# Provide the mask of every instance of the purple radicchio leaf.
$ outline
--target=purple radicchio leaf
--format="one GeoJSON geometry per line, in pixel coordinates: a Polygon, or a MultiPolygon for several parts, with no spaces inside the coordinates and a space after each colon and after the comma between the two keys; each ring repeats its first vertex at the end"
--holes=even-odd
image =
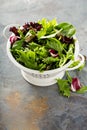
{"type": "Polygon", "coordinates": [[[50,49],[49,51],[51,56],[53,57],[57,57],[58,55],[58,54],[54,49],[50,49]]]}
{"type": "Polygon", "coordinates": [[[14,27],[10,27],[9,31],[14,33],[16,35],[14,36],[19,36],[18,29],[17,28],[13,26],[14,27]]]}
{"type": "Polygon", "coordinates": [[[80,81],[77,77],[73,78],[72,77],[71,89],[74,93],[75,92],[81,88],[82,87],[80,81]]]}
{"type": "Polygon", "coordinates": [[[10,36],[10,41],[13,46],[13,43],[18,40],[18,37],[16,36],[10,36]]]}

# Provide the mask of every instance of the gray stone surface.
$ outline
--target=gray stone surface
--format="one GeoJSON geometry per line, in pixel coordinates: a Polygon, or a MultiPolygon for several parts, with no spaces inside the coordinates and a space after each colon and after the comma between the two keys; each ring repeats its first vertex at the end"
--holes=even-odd
{"type": "MultiPolygon", "coordinates": [[[[44,17],[51,19],[55,17],[58,19],[56,20],[60,22],[62,21],[66,21],[70,22],[76,26],[77,32],[77,36],[79,40],[80,43],[81,53],[87,56],[87,5],[87,1],[85,0],[66,0],[68,1],[62,0],[27,0],[17,0],[13,1],[9,0],[0,0],[0,130],[74,130],[87,130],[87,93],[80,95],[72,93],[71,97],[70,98],[66,98],[59,95],[57,86],[56,84],[48,87],[43,88],[41,87],[31,85],[27,82],[25,81],[21,75],[20,71],[9,59],[6,52],[6,40],[3,36],[3,30],[6,25],[14,23],[23,24],[28,21],[35,21],[44,17]]],[[[80,79],[83,84],[87,86],[87,61],[84,69],[80,72],[72,71],[71,74],[77,75],[80,79]]]]}

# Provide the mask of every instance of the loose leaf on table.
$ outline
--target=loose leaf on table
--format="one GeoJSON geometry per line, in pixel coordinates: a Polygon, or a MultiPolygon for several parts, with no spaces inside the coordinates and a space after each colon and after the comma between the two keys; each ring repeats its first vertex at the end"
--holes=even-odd
{"type": "Polygon", "coordinates": [[[83,86],[76,92],[80,94],[87,92],[87,86],[83,86]]]}
{"type": "Polygon", "coordinates": [[[68,71],[66,71],[66,74],[68,82],[71,84],[72,81],[72,77],[70,75],[68,71]]]}
{"type": "Polygon", "coordinates": [[[58,79],[57,78],[58,87],[61,95],[62,94],[64,96],[70,97],[70,86],[68,82],[68,80],[58,79]]]}

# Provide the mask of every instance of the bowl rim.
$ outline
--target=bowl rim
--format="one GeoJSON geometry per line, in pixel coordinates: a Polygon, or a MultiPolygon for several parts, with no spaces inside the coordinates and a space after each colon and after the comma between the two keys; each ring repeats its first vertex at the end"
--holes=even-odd
{"type": "MultiPolygon", "coordinates": [[[[10,60],[19,68],[24,71],[28,73],[41,74],[51,74],[60,72],[64,70],[66,70],[66,68],[68,68],[73,62],[73,60],[71,60],[63,66],[62,67],[50,70],[46,70],[41,72],[38,70],[31,69],[24,66],[17,62],[13,56],[12,55],[10,51],[10,44],[11,46],[10,40],[10,36],[7,41],[7,45],[6,50],[7,48],[7,54],[10,60]]],[[[75,37],[77,36],[73,36],[73,37],[75,40],[75,47],[74,58],[75,60],[78,56],[79,52],[79,43],[77,38],[75,37]]]]}

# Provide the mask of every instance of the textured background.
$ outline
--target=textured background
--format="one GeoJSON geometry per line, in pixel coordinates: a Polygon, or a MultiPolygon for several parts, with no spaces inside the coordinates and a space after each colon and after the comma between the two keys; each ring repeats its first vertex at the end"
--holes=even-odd
{"type": "MultiPolygon", "coordinates": [[[[70,130],[74,129],[75,130],[87,130],[87,94],[84,94],[80,95],[72,93],[71,97],[70,98],[66,98],[59,95],[57,86],[55,83],[55,85],[43,88],[36,86],[31,85],[25,81],[21,75],[20,70],[16,67],[14,65],[9,59],[6,52],[6,40],[3,36],[3,30],[6,25],[15,23],[22,24],[29,21],[36,21],[41,18],[45,17],[49,19],[56,17],[57,21],[59,22],[66,21],[70,22],[75,26],[77,30],[77,34],[76,34],[79,40],[80,44],[80,52],[86,56],[87,56],[87,5],[87,1],[85,0],[53,0],[17,0],[13,1],[9,0],[0,0],[0,130],[70,130]]],[[[85,85],[87,85],[87,64],[84,69],[80,72],[72,71],[71,73],[72,75],[76,75],[80,78],[81,82],[85,85]]]]}

